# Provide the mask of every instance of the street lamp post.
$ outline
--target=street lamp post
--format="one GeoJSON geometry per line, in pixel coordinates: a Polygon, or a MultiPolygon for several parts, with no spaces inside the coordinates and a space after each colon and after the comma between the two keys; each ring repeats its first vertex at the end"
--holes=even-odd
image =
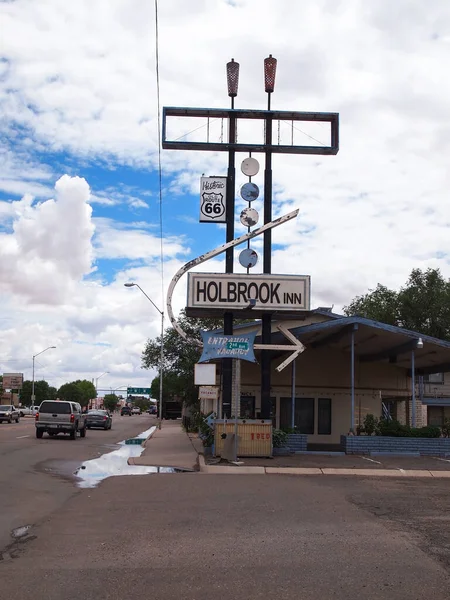
{"type": "Polygon", "coordinates": [[[36,357],[50,349],[54,349],[57,347],[55,346],[51,346],[32,356],[32,385],[31,402],[32,406],[34,406],[35,400],[35,359],[36,357]]]}
{"type": "Polygon", "coordinates": [[[149,300],[156,310],[160,313],[161,317],[161,329],[160,352],[160,367],[159,372],[160,379],[159,394],[159,429],[161,429],[162,419],[162,409],[163,387],[163,371],[164,349],[163,335],[164,333],[164,312],[158,308],[151,298],[147,295],[145,291],[136,283],[131,282],[129,283],[125,283],[124,286],[129,288],[133,287],[137,287],[145,296],[149,300]]]}
{"type": "MultiPolygon", "coordinates": [[[[96,387],[95,385],[96,392],[97,397],[98,395],[98,380],[104,375],[110,373],[108,372],[109,371],[105,372],[100,375],[96,378],[96,387]]],[[[96,405],[97,407],[97,403],[96,401],[96,405]]]]}

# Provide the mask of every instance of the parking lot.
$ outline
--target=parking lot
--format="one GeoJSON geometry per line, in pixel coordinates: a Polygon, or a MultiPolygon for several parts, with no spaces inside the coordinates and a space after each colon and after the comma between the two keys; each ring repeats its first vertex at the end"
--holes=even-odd
{"type": "Polygon", "coordinates": [[[450,457],[436,457],[401,455],[378,455],[370,456],[331,454],[327,455],[310,453],[311,454],[299,454],[282,457],[264,458],[246,458],[239,459],[248,466],[316,468],[323,469],[381,469],[403,471],[413,470],[418,471],[449,471],[450,477],[450,457]]]}

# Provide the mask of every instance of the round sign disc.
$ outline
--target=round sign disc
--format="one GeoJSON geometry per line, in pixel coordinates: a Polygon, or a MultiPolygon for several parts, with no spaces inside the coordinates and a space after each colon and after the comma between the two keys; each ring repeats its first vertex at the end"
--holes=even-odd
{"type": "Polygon", "coordinates": [[[250,268],[256,265],[258,260],[258,256],[256,252],[250,248],[247,248],[242,251],[239,256],[239,261],[241,265],[245,268],[250,268]]]}
{"type": "Polygon", "coordinates": [[[249,207],[242,210],[240,216],[240,220],[243,225],[247,227],[251,227],[257,224],[259,219],[259,213],[254,209],[249,207]]]}
{"type": "Polygon", "coordinates": [[[259,164],[257,160],[253,158],[250,157],[243,160],[241,165],[241,169],[244,174],[248,176],[252,176],[256,175],[259,171],[259,164]]]}
{"type": "Polygon", "coordinates": [[[258,198],[259,194],[259,189],[257,185],[253,183],[250,182],[245,184],[241,187],[240,193],[242,198],[248,202],[250,203],[258,198]]]}

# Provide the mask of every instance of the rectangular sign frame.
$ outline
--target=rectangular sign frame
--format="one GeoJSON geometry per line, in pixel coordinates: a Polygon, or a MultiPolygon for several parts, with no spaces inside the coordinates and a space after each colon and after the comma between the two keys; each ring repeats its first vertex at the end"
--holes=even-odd
{"type": "Polygon", "coordinates": [[[226,198],[227,176],[200,177],[200,198],[199,223],[226,223],[226,198]]]}
{"type": "Polygon", "coordinates": [[[222,314],[226,311],[234,312],[239,311],[256,316],[267,312],[292,314],[310,310],[310,275],[249,274],[237,273],[226,274],[191,272],[188,276],[186,311],[187,316],[200,316],[222,314]]]}
{"type": "Polygon", "coordinates": [[[127,395],[133,395],[138,394],[151,395],[151,388],[128,387],[127,390],[127,395]]]}
{"type": "Polygon", "coordinates": [[[21,390],[23,386],[23,380],[24,378],[23,373],[3,373],[3,381],[2,386],[4,390],[21,390]]]}

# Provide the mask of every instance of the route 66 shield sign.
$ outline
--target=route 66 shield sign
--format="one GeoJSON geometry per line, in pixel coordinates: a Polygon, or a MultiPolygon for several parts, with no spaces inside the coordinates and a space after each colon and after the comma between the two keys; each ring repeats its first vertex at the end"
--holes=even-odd
{"type": "Polygon", "coordinates": [[[200,206],[200,222],[226,223],[226,177],[201,177],[200,206]]]}

